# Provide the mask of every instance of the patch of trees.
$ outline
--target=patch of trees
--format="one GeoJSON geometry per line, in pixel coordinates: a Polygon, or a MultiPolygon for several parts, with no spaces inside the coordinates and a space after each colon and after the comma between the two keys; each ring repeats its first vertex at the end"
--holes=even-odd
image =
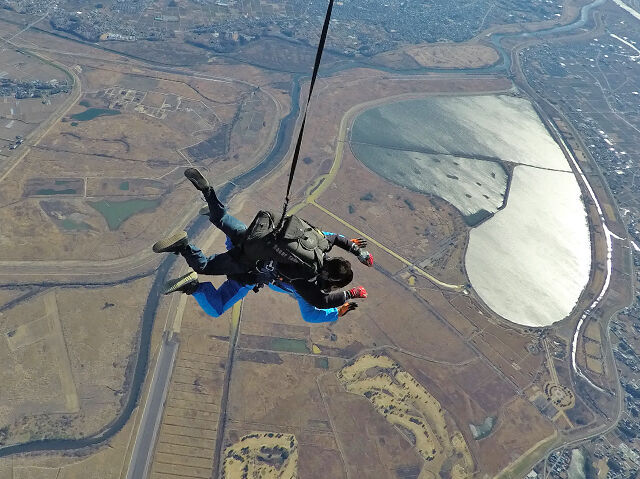
{"type": "Polygon", "coordinates": [[[99,40],[101,32],[93,25],[84,22],[78,17],[76,15],[65,12],[61,12],[53,15],[50,20],[50,24],[54,29],[67,32],[88,41],[95,42],[99,40]]]}
{"type": "Polygon", "coordinates": [[[9,426],[5,426],[1,428],[0,429],[0,445],[4,445],[5,444],[7,439],[8,439],[9,433],[9,426]]]}

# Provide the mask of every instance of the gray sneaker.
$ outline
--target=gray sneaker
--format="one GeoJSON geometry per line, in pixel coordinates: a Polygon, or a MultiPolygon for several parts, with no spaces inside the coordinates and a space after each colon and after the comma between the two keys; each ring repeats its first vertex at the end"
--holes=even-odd
{"type": "Polygon", "coordinates": [[[169,281],[165,283],[165,289],[163,294],[166,295],[178,291],[182,292],[189,295],[194,293],[199,285],[197,272],[192,271],[178,278],[169,281]]]}
{"type": "Polygon", "coordinates": [[[208,205],[204,205],[206,206],[201,207],[199,211],[199,215],[208,216],[210,215],[210,210],[208,205]]]}
{"type": "Polygon", "coordinates": [[[153,245],[153,251],[156,253],[163,253],[167,252],[174,253],[178,253],[188,245],[189,241],[187,233],[184,231],[182,231],[165,238],[164,238],[153,245]]]}
{"type": "Polygon", "coordinates": [[[204,191],[210,186],[207,180],[198,169],[194,168],[187,168],[184,172],[184,176],[191,181],[195,188],[200,191],[204,191]]]}

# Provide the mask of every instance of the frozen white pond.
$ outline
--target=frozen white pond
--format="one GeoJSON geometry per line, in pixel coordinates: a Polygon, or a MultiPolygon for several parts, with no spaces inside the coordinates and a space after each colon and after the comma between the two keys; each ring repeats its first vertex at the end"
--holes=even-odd
{"type": "Polygon", "coordinates": [[[529,101],[505,95],[485,96],[435,97],[425,99],[401,101],[373,108],[360,114],[354,122],[351,134],[351,143],[362,143],[390,148],[484,159],[495,158],[516,163],[569,171],[569,165],[553,139],[546,130],[529,101]]]}
{"type": "Polygon", "coordinates": [[[479,217],[484,213],[496,214],[471,231],[465,263],[471,284],[486,304],[497,313],[512,322],[529,326],[545,326],[562,319],[570,313],[588,281],[591,259],[591,248],[587,220],[578,184],[563,153],[547,131],[528,100],[503,95],[485,96],[438,97],[392,103],[367,110],[357,117],[351,130],[350,145],[356,157],[372,170],[391,181],[411,189],[438,196],[453,204],[466,218],[479,217]],[[516,164],[506,206],[502,209],[507,182],[506,172],[495,159],[516,164]]]}
{"type": "Polygon", "coordinates": [[[497,162],[436,154],[427,154],[410,151],[383,148],[366,144],[351,145],[355,155],[371,169],[388,180],[413,190],[443,198],[459,210],[465,217],[469,217],[483,210],[490,213],[495,212],[503,205],[507,182],[507,173],[497,162]]]}
{"type": "Polygon", "coordinates": [[[530,326],[546,326],[562,319],[571,312],[588,280],[591,260],[590,240],[585,210],[581,200],[579,188],[573,173],[543,170],[519,165],[515,170],[506,208],[498,212],[490,219],[472,230],[465,260],[467,272],[473,287],[488,306],[501,316],[515,323],[530,326]]]}
{"type": "Polygon", "coordinates": [[[571,458],[569,467],[567,473],[569,479],[585,479],[585,458],[583,453],[581,449],[576,448],[571,451],[571,458]]]}

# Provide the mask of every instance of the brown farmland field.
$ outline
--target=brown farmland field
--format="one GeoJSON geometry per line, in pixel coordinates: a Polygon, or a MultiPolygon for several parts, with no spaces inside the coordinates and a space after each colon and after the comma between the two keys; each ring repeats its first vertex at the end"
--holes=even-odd
{"type": "Polygon", "coordinates": [[[484,45],[476,44],[446,45],[428,45],[417,45],[405,49],[406,53],[415,59],[421,66],[443,68],[474,68],[486,66],[496,62],[498,59],[498,53],[492,48],[484,45]]]}
{"type": "MultiPolygon", "coordinates": [[[[116,66],[100,66],[99,62],[91,62],[79,75],[80,81],[92,86],[81,99],[25,157],[20,168],[11,171],[0,194],[1,217],[10,227],[11,235],[3,236],[0,242],[14,243],[12,258],[46,259],[89,259],[97,253],[99,259],[115,259],[138,253],[181,222],[186,206],[195,210],[193,190],[186,194],[181,168],[189,165],[184,149],[204,141],[217,131],[227,131],[227,146],[221,152],[223,158],[206,158],[198,165],[208,169],[214,161],[227,160],[226,173],[215,175],[218,182],[238,174],[255,164],[271,143],[280,114],[278,106],[266,92],[251,93],[245,84],[237,82],[195,82],[206,84],[206,97],[190,85],[191,79],[177,75],[156,73],[140,69],[133,73],[116,66]],[[139,206],[124,206],[127,212],[106,214],[120,217],[115,227],[91,206],[90,202],[136,200],[143,196],[155,206],[136,212],[139,206]],[[19,198],[34,195],[46,202],[54,201],[55,205],[41,204],[34,198],[19,198]],[[27,243],[22,240],[28,232],[33,241],[27,243]],[[105,246],[95,251],[96,241],[101,241],[105,246]],[[158,216],[158,204],[167,214],[158,216]],[[43,238],[47,238],[48,248],[42,248],[43,238]],[[234,154],[227,154],[230,146],[234,154]],[[108,110],[110,114],[96,113],[108,110]]],[[[107,203],[106,209],[120,208],[107,203]]]]}
{"type": "Polygon", "coordinates": [[[13,366],[4,370],[3,389],[11,400],[3,406],[0,422],[9,426],[11,442],[21,442],[29,438],[57,437],[82,433],[97,432],[117,415],[127,391],[127,368],[135,347],[141,312],[150,284],[149,279],[142,279],[118,286],[97,288],[55,288],[49,289],[6,311],[0,321],[0,328],[9,348],[3,348],[6,363],[13,366]],[[83,296],[82,308],[77,301],[78,295],[83,296]],[[33,397],[41,398],[36,403],[33,397]],[[42,379],[34,381],[35,376],[42,379]]]}

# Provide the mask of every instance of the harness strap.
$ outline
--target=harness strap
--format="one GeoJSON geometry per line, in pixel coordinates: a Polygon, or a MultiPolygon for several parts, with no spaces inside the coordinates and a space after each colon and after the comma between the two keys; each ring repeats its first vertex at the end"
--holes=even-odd
{"type": "Polygon", "coordinates": [[[290,198],[289,197],[292,184],[300,152],[301,146],[308,108],[311,98],[318,71],[320,65],[331,17],[332,9],[334,0],[329,0],[328,6],[316,54],[315,62],[310,84],[308,98],[305,107],[302,120],[293,156],[284,203],[282,216],[276,230],[281,228],[285,218],[290,198]]]}

